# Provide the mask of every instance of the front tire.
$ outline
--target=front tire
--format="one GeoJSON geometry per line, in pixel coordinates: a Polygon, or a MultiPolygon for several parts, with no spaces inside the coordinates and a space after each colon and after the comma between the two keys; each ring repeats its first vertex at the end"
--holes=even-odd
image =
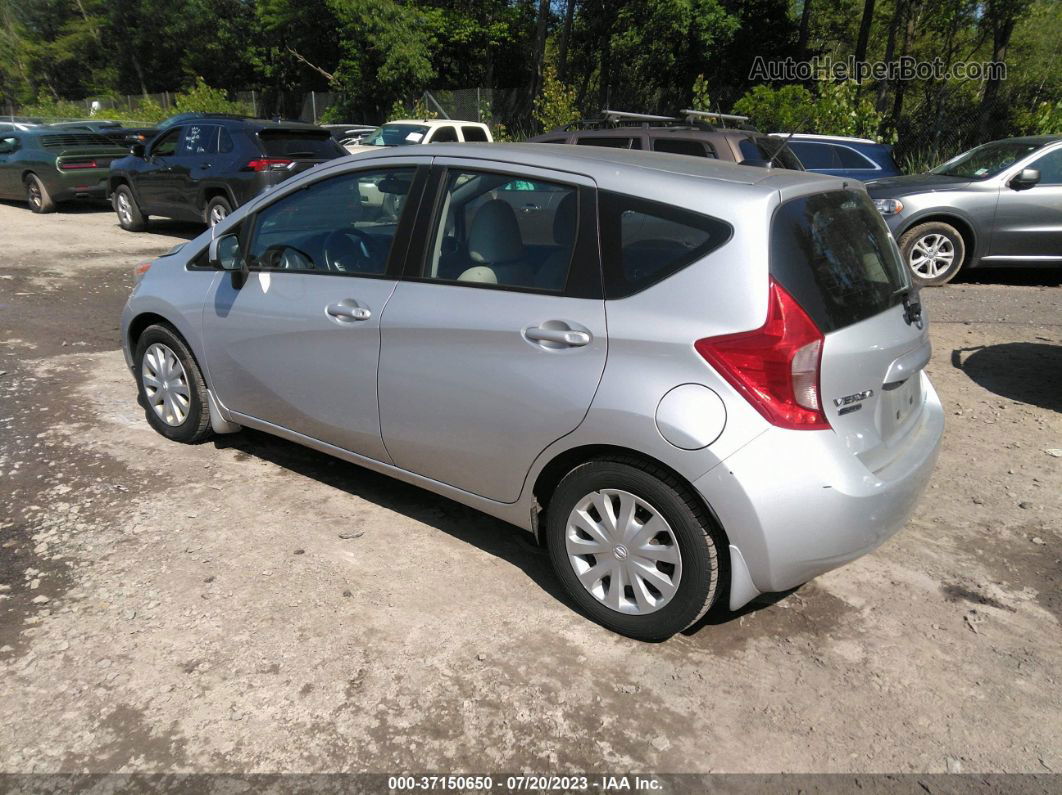
{"type": "Polygon", "coordinates": [[[556,573],[571,598],[588,616],[612,631],[643,641],[661,641],[692,625],[706,613],[718,597],[723,546],[722,535],[699,500],[678,477],[660,467],[634,459],[618,458],[591,461],[573,469],[560,483],[549,502],[546,531],[551,560],[556,573]]]}
{"type": "Polygon", "coordinates": [[[955,227],[942,222],[930,222],[915,226],[904,234],[898,243],[905,263],[908,267],[915,282],[923,286],[938,286],[951,281],[961,270],[965,257],[965,240],[955,227]]]}
{"type": "Polygon", "coordinates": [[[115,189],[112,202],[120,224],[123,229],[133,232],[144,231],[147,227],[148,217],[141,210],[138,205],[131,189],[128,185],[122,184],[115,189]]]}
{"type": "Polygon", "coordinates": [[[139,395],[149,423],[158,433],[172,440],[185,443],[195,443],[207,438],[211,434],[206,386],[196,360],[182,338],[166,325],[153,325],[145,329],[138,340],[134,357],[139,395]]]}
{"type": "Polygon", "coordinates": [[[38,214],[53,213],[56,209],[56,204],[44,184],[36,174],[29,174],[24,181],[28,204],[31,211],[38,214]]]}

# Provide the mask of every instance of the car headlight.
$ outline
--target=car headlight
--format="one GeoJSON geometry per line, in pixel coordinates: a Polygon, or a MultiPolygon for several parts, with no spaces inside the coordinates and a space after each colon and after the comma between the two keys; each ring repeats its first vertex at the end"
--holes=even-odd
{"type": "Polygon", "coordinates": [[[875,199],[873,202],[877,210],[884,216],[890,216],[902,212],[904,206],[902,202],[896,199],[875,199]]]}

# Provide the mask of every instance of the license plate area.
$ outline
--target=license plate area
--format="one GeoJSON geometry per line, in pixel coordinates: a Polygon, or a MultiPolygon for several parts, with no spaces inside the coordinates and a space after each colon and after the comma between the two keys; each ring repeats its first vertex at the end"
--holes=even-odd
{"type": "Polygon", "coordinates": [[[903,433],[908,424],[921,408],[923,400],[921,372],[916,372],[904,381],[894,384],[883,385],[880,405],[882,438],[887,444],[903,433]]]}

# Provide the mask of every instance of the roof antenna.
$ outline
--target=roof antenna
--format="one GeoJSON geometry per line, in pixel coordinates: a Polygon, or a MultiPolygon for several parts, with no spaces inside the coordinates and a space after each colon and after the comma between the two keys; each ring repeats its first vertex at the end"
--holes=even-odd
{"type": "Polygon", "coordinates": [[[782,143],[770,158],[767,164],[769,168],[773,166],[775,161],[783,151],[789,148],[790,140],[799,128],[803,128],[806,124],[810,122],[810,116],[804,118],[798,126],[791,131],[782,143]]]}

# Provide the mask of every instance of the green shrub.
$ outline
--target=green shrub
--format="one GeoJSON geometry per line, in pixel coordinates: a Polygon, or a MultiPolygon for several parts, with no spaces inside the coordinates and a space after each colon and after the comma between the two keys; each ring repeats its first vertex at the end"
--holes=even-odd
{"type": "Polygon", "coordinates": [[[776,89],[765,85],[756,86],[735,103],[733,112],[749,117],[752,124],[766,132],[803,132],[831,135],[864,137],[876,139],[882,119],[867,96],[859,96],[857,85],[853,82],[819,81],[815,93],[799,85],[787,85],[776,89]]]}
{"type": "Polygon", "coordinates": [[[575,91],[558,79],[555,67],[549,63],[544,66],[541,90],[534,100],[532,116],[543,130],[551,130],[566,126],[581,117],[576,107],[575,91]]]}

